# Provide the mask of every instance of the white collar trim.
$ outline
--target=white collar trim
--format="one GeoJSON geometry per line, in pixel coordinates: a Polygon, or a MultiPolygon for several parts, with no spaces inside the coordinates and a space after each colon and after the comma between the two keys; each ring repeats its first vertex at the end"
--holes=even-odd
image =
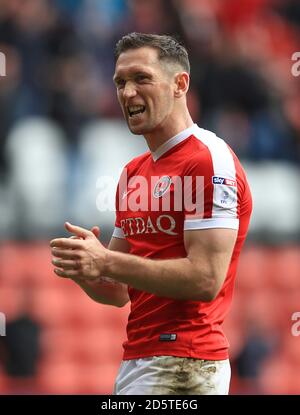
{"type": "Polygon", "coordinates": [[[164,154],[172,148],[192,135],[193,131],[198,127],[195,123],[193,125],[182,131],[168,140],[160,146],[159,146],[157,150],[153,152],[151,152],[154,162],[156,161],[164,154]]]}

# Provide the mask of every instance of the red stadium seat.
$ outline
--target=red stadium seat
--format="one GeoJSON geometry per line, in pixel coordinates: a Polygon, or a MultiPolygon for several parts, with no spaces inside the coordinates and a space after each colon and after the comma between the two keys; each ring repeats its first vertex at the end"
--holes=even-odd
{"type": "Polygon", "coordinates": [[[0,371],[0,390],[2,395],[7,394],[10,392],[9,387],[9,383],[8,378],[5,374],[0,371]]]}
{"type": "Polygon", "coordinates": [[[23,310],[23,304],[22,287],[2,286],[0,289],[0,307],[1,307],[0,311],[4,313],[7,321],[12,320],[18,316],[23,310]]]}
{"type": "Polygon", "coordinates": [[[249,296],[246,291],[244,294],[240,293],[242,300],[242,305],[240,310],[243,321],[244,327],[247,328],[247,325],[252,321],[257,321],[262,328],[267,331],[270,330],[271,332],[276,329],[281,322],[283,317],[281,313],[281,296],[276,292],[270,292],[263,290],[264,291],[253,293],[249,296]]]}
{"type": "Polygon", "coordinates": [[[37,380],[41,393],[46,394],[76,394],[80,383],[80,373],[78,373],[76,362],[65,362],[67,363],[48,364],[44,364],[41,369],[37,376],[37,380]]]}
{"type": "Polygon", "coordinates": [[[238,265],[236,285],[237,289],[245,291],[249,296],[250,291],[260,291],[267,287],[268,281],[268,267],[270,259],[270,252],[268,248],[264,248],[251,246],[247,246],[242,253],[238,265]]]}
{"type": "Polygon", "coordinates": [[[77,330],[61,328],[62,329],[49,329],[44,332],[42,338],[42,360],[40,364],[39,378],[46,393],[76,393],[111,393],[113,384],[122,356],[122,340],[117,332],[100,329],[96,330],[82,329],[77,330]],[[55,385],[55,378],[60,370],[68,371],[65,382],[61,380],[55,385]],[[70,372],[76,380],[71,380],[70,372]]]}
{"type": "Polygon", "coordinates": [[[119,330],[125,331],[129,311],[127,307],[119,308],[108,305],[104,305],[96,302],[90,298],[78,287],[74,285],[71,298],[68,302],[66,312],[70,321],[70,324],[77,326],[96,328],[100,326],[104,326],[113,327],[119,330]]]}
{"type": "Polygon", "coordinates": [[[70,300],[67,287],[61,290],[45,287],[40,287],[35,290],[32,296],[32,302],[30,306],[30,314],[38,321],[45,326],[61,326],[66,324],[65,321],[66,316],[65,311],[68,306],[67,304],[70,300]]]}
{"type": "Polygon", "coordinates": [[[269,285],[277,288],[282,292],[292,290],[300,290],[300,249],[298,246],[290,247],[286,247],[274,248],[272,251],[272,257],[269,263],[269,268],[270,272],[268,273],[269,281],[269,285]]]}
{"type": "Polygon", "coordinates": [[[61,279],[56,276],[53,271],[54,267],[51,262],[52,257],[50,248],[49,243],[45,242],[31,243],[27,248],[27,254],[24,259],[24,267],[29,279],[37,286],[60,287],[61,283],[61,279]]]}
{"type": "Polygon", "coordinates": [[[100,365],[101,366],[93,365],[81,365],[78,369],[80,375],[80,379],[78,387],[77,394],[112,394],[115,380],[119,366],[119,364],[107,362],[100,365]]]}
{"type": "Polygon", "coordinates": [[[260,382],[262,390],[264,394],[299,394],[300,388],[300,378],[299,376],[300,366],[295,364],[287,359],[282,355],[278,354],[270,359],[264,364],[262,372],[260,376],[260,382]]]}
{"type": "Polygon", "coordinates": [[[0,282],[2,286],[3,284],[13,286],[17,285],[24,280],[24,275],[26,275],[26,270],[24,264],[25,259],[26,255],[26,251],[22,244],[14,243],[2,243],[0,246],[0,282]]]}

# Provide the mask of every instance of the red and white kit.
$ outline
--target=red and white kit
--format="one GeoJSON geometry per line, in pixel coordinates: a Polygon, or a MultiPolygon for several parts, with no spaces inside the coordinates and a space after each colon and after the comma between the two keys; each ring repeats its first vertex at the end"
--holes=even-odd
{"type": "Polygon", "coordinates": [[[252,206],[251,195],[244,171],[237,157],[224,141],[211,132],[200,128],[195,124],[166,142],[153,153],[148,152],[134,159],[126,166],[119,182],[116,200],[116,222],[113,237],[126,238],[130,246],[130,254],[153,259],[165,259],[186,257],[183,234],[185,230],[197,230],[215,228],[238,229],[238,235],[225,281],[215,300],[208,302],[164,298],[128,287],[131,304],[131,309],[127,329],[128,340],[124,344],[124,360],[155,356],[174,356],[210,360],[223,360],[228,358],[228,342],[222,330],[221,325],[229,309],[232,297],[238,259],[247,232],[252,206]],[[180,192],[180,183],[184,189],[180,192]]]}

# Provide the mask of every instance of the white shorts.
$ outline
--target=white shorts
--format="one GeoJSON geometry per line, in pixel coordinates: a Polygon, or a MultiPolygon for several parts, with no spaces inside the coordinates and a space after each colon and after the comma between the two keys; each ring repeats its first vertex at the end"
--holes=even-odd
{"type": "Polygon", "coordinates": [[[228,395],[231,373],[229,359],[217,361],[168,356],[155,356],[151,357],[122,361],[121,365],[118,372],[113,393],[116,395],[214,395],[228,395]]]}

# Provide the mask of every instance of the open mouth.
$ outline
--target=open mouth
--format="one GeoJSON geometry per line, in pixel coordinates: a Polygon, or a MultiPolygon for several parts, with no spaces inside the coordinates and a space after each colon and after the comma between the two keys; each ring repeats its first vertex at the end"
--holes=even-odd
{"type": "Polygon", "coordinates": [[[145,106],[141,105],[135,105],[137,106],[133,106],[127,107],[128,113],[130,117],[133,117],[139,114],[144,113],[145,109],[145,106]]]}

